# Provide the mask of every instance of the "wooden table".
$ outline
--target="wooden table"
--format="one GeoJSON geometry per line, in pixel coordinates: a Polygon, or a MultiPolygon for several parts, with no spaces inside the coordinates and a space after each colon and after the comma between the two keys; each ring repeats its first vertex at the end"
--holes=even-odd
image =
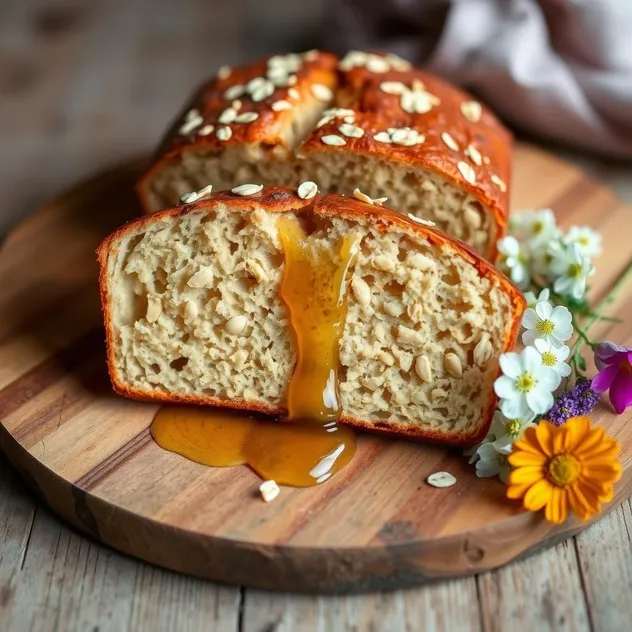
{"type": "MultiPolygon", "coordinates": [[[[583,534],[544,552],[491,573],[399,592],[335,597],[299,596],[220,586],[158,569],[108,550],[62,524],[25,487],[0,454],[0,631],[13,632],[26,630],[135,631],[242,630],[246,631],[335,630],[459,630],[591,630],[609,632],[629,630],[632,620],[632,507],[630,500],[583,534]]],[[[310,48],[322,9],[322,0],[232,0],[224,3],[201,0],[113,0],[62,2],[50,0],[3,0],[0,12],[0,229],[2,233],[48,198],[93,172],[151,148],[165,125],[195,83],[221,63],[235,63],[274,49],[310,48]]],[[[626,199],[632,202],[632,168],[565,154],[615,188],[626,199]]]]}

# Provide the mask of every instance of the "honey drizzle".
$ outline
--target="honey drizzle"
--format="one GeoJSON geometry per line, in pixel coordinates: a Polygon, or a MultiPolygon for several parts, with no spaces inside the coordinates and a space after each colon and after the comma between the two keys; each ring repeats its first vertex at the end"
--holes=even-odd
{"type": "Polygon", "coordinates": [[[217,409],[170,406],[163,407],[157,414],[151,426],[152,437],[161,447],[203,464],[219,467],[247,464],[265,479],[274,479],[280,484],[303,487],[322,483],[347,464],[352,458],[356,448],[355,435],[349,428],[338,426],[340,403],[338,388],[339,340],[343,332],[346,312],[346,274],[357,247],[357,239],[354,235],[342,238],[336,249],[332,249],[308,236],[294,217],[281,217],[276,221],[285,254],[285,269],[281,287],[281,295],[290,313],[297,354],[297,362],[288,390],[288,420],[273,420],[250,414],[217,409]]]}
{"type": "Polygon", "coordinates": [[[343,332],[346,313],[346,273],[354,255],[357,239],[353,236],[343,238],[339,254],[325,244],[309,239],[298,222],[289,216],[278,219],[277,225],[286,257],[284,274],[281,287],[281,295],[290,312],[292,328],[294,332],[298,360],[289,386],[288,397],[289,420],[312,419],[325,423],[338,420],[340,411],[338,385],[339,341],[343,332]]]}

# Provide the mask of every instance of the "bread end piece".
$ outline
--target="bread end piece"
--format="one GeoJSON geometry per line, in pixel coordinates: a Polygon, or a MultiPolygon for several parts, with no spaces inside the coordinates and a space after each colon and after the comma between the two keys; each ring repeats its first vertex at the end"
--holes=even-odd
{"type": "Polygon", "coordinates": [[[302,55],[275,56],[232,71],[228,76],[210,80],[194,97],[168,133],[152,165],[140,181],[137,188],[146,213],[177,204],[181,195],[212,184],[219,190],[244,182],[295,185],[313,179],[324,193],[350,194],[356,186],[373,198],[388,196],[387,206],[434,220],[441,230],[470,244],[475,250],[493,262],[497,254],[496,244],[506,230],[509,200],[511,134],[492,113],[464,91],[393,56],[351,53],[341,60],[327,53],[313,51],[302,55]],[[254,84],[256,99],[261,85],[271,86],[272,81],[279,83],[265,99],[254,101],[252,91],[239,92],[254,84]],[[253,113],[257,118],[250,122],[232,118],[236,94],[241,115],[253,113]],[[279,67],[287,70],[294,83],[289,85],[279,67]]]}

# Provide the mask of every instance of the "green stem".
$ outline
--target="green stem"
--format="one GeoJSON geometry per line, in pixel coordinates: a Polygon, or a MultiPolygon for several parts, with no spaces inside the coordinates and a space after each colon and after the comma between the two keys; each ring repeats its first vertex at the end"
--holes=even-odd
{"type": "Polygon", "coordinates": [[[583,362],[583,358],[581,352],[581,347],[582,346],[578,345],[575,351],[574,361],[575,363],[575,370],[576,374],[583,375],[583,371],[585,368],[585,363],[584,361],[581,367],[579,360],[581,358],[583,362]]]}
{"type": "Polygon", "coordinates": [[[616,281],[609,293],[598,303],[593,312],[593,313],[584,326],[584,332],[587,334],[589,330],[595,323],[599,321],[605,310],[608,307],[614,302],[632,276],[632,260],[631,260],[616,281]]]}
{"type": "MultiPolygon", "coordinates": [[[[579,338],[585,342],[592,350],[597,343],[589,338],[586,333],[587,330],[583,329],[573,321],[573,327],[579,338]]],[[[577,346],[577,343],[574,345],[577,346]]]]}

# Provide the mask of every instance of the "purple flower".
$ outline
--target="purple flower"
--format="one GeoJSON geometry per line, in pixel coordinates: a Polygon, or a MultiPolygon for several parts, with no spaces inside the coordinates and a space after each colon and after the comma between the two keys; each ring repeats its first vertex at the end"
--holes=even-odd
{"type": "Polygon", "coordinates": [[[621,414],[628,406],[632,405],[632,348],[610,342],[598,343],[595,349],[595,362],[599,372],[593,381],[593,388],[598,394],[609,390],[609,399],[617,413],[621,414]]]}
{"type": "Polygon", "coordinates": [[[577,395],[579,411],[578,415],[587,415],[592,411],[599,401],[599,393],[596,392],[593,387],[592,380],[581,377],[576,380],[577,395]]]}
{"type": "Polygon", "coordinates": [[[582,376],[578,376],[575,383],[575,388],[577,388],[578,392],[585,392],[591,389],[592,380],[586,378],[582,376]]]}
{"type": "Polygon", "coordinates": [[[572,389],[561,394],[557,397],[553,406],[545,416],[551,423],[558,426],[562,425],[570,418],[589,414],[599,400],[599,395],[593,390],[591,381],[580,376],[576,381],[575,385],[572,389]]]}
{"type": "Polygon", "coordinates": [[[565,392],[557,397],[553,406],[545,416],[550,422],[557,426],[563,425],[568,419],[577,416],[577,404],[571,394],[571,392],[565,392]]]}

